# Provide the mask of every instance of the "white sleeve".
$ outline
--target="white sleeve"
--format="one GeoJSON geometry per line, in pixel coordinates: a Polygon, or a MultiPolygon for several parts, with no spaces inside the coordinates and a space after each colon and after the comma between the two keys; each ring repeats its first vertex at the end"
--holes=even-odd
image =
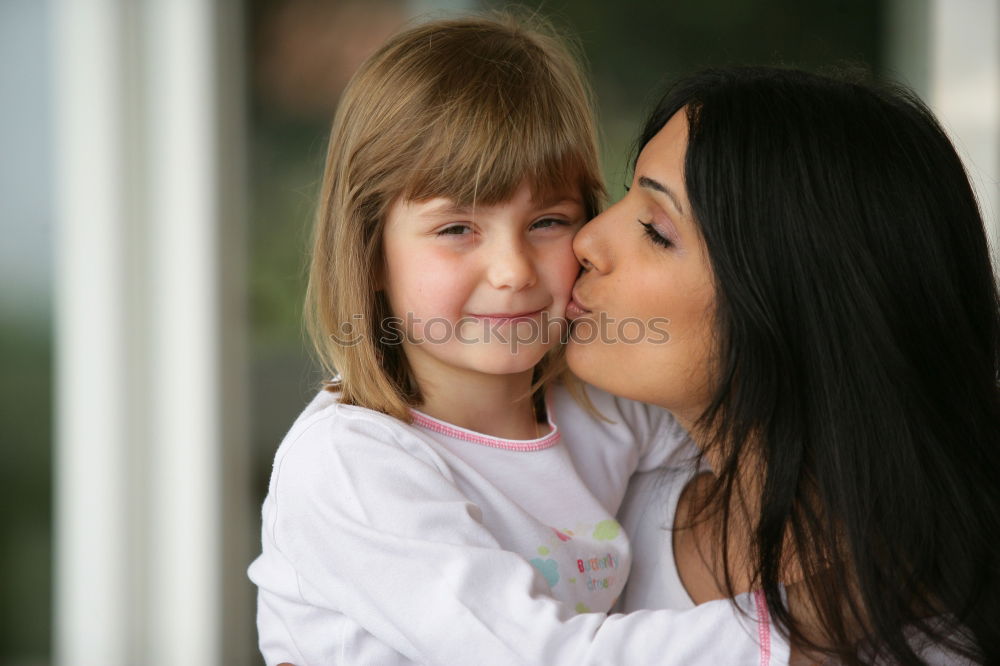
{"type": "Polygon", "coordinates": [[[262,612],[268,624],[268,664],[287,659],[301,666],[313,663],[361,663],[338,661],[344,638],[342,618],[349,617],[388,648],[376,663],[454,666],[458,664],[581,666],[591,664],[668,665],[786,663],[768,628],[766,611],[748,594],[738,600],[743,615],[728,601],[712,602],[687,611],[643,611],[626,615],[578,614],[547,595],[547,586],[533,566],[517,554],[503,550],[481,522],[479,508],[462,495],[432,456],[388,431],[372,432],[377,424],[328,419],[316,421],[286,445],[276,464],[265,511],[264,552],[250,570],[266,604],[262,612]],[[294,586],[274,584],[280,595],[269,589],[277,576],[294,577],[294,586]],[[296,617],[282,617],[283,609],[293,609],[296,617]],[[309,629],[299,634],[299,621],[309,629]]]}
{"type": "MultiPolygon", "coordinates": [[[[604,419],[611,421],[615,426],[626,429],[630,437],[629,441],[638,447],[637,467],[633,471],[647,471],[663,466],[677,466],[689,460],[696,450],[687,432],[670,412],[663,408],[614,395],[590,385],[585,385],[586,393],[591,402],[604,419]]],[[[579,418],[593,425],[593,416],[581,414],[579,418]]]]}
{"type": "Polygon", "coordinates": [[[668,465],[677,465],[689,459],[696,453],[696,449],[687,431],[670,412],[660,407],[628,400],[630,409],[621,410],[626,414],[638,414],[649,422],[648,430],[651,434],[648,438],[640,442],[642,446],[637,471],[642,472],[668,465]]]}

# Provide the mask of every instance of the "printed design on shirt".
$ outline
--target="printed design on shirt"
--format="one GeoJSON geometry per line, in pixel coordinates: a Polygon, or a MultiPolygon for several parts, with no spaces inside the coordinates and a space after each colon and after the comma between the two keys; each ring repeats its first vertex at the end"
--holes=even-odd
{"type": "Polygon", "coordinates": [[[558,564],[555,560],[549,559],[543,560],[540,558],[533,558],[530,562],[543,576],[546,580],[550,588],[558,584],[560,578],[558,570],[558,564]]]}
{"type": "Polygon", "coordinates": [[[572,531],[567,530],[568,534],[561,531],[555,528],[551,528],[559,540],[564,542],[568,541],[572,539],[572,531]]]}
{"type": "MultiPolygon", "coordinates": [[[[595,523],[580,523],[571,528],[566,527],[558,528],[550,526],[551,534],[547,542],[536,547],[535,551],[539,556],[528,560],[545,579],[551,590],[561,583],[568,593],[571,588],[578,590],[573,596],[597,594],[620,587],[623,581],[619,579],[619,569],[626,565],[620,561],[621,554],[612,543],[623,536],[622,528],[616,520],[608,518],[595,523]],[[590,547],[601,548],[602,541],[607,549],[593,552],[590,547]]],[[[578,613],[592,612],[588,603],[578,602],[575,607],[578,613]]]]}
{"type": "Polygon", "coordinates": [[[619,556],[608,552],[605,556],[586,559],[577,559],[576,563],[579,573],[589,574],[585,583],[588,590],[595,591],[612,587],[615,581],[615,574],[602,576],[602,574],[619,568],[619,556]]]}
{"type": "Polygon", "coordinates": [[[621,526],[615,519],[609,519],[600,522],[594,527],[593,537],[600,541],[609,541],[617,538],[621,531],[621,526]]]}

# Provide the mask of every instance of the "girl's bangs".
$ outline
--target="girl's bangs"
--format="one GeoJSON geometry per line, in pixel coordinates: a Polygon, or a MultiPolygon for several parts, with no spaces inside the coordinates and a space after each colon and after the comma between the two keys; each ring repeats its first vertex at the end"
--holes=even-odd
{"type": "Polygon", "coordinates": [[[569,126],[558,117],[548,121],[542,117],[519,114],[522,118],[496,117],[468,123],[447,119],[426,129],[401,194],[405,199],[418,201],[441,197],[450,199],[460,206],[494,205],[511,199],[521,185],[527,181],[532,190],[533,197],[540,200],[563,196],[568,193],[581,196],[588,208],[603,190],[592,139],[587,128],[569,126]]]}

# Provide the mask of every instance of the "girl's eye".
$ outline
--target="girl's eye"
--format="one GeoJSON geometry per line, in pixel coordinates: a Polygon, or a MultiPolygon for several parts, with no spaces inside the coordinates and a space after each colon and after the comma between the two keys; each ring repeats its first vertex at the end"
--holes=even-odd
{"type": "Polygon", "coordinates": [[[436,232],[436,236],[446,236],[465,235],[472,232],[471,227],[467,224],[452,224],[436,232]]]}
{"type": "Polygon", "coordinates": [[[568,224],[565,220],[554,218],[545,218],[535,221],[531,226],[532,229],[542,229],[551,228],[568,224]]]}
{"type": "Polygon", "coordinates": [[[637,220],[644,229],[645,234],[653,243],[662,247],[670,247],[673,245],[672,241],[658,232],[651,222],[644,222],[641,220],[637,220]]]}

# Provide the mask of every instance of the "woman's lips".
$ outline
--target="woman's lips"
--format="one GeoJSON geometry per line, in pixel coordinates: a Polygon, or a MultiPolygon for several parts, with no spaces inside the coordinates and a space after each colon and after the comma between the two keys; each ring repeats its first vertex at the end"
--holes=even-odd
{"type": "Polygon", "coordinates": [[[590,313],[592,311],[580,300],[574,288],[572,296],[566,308],[566,315],[568,319],[572,320],[590,313]]]}

